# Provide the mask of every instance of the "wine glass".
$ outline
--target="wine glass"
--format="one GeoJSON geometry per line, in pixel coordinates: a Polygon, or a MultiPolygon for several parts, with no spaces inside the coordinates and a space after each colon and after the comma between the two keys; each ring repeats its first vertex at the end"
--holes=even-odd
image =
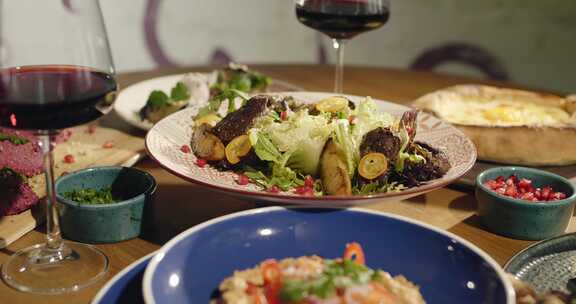
{"type": "Polygon", "coordinates": [[[333,46],[337,53],[337,58],[335,72],[335,93],[342,93],[343,75],[343,66],[344,46],[348,40],[363,32],[376,29],[384,25],[389,20],[389,11],[390,7],[389,0],[295,0],[296,6],[296,14],[299,21],[305,25],[321,32],[332,38],[333,46]]]}
{"type": "Polygon", "coordinates": [[[108,270],[108,258],[94,246],[72,242],[64,242],[61,237],[55,193],[52,148],[52,138],[61,129],[89,122],[107,113],[115,99],[117,87],[114,68],[99,2],[95,0],[0,0],[0,126],[11,128],[33,130],[40,139],[39,145],[43,152],[46,183],[46,221],[47,235],[46,242],[20,250],[2,265],[2,276],[6,283],[19,290],[33,293],[54,294],[77,290],[102,278],[108,270]],[[30,17],[30,9],[40,13],[30,17]]]}

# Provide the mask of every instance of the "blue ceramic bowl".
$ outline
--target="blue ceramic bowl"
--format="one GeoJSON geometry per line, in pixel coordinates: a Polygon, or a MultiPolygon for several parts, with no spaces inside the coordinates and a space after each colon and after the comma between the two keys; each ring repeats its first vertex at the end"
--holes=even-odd
{"type": "Polygon", "coordinates": [[[353,241],[359,242],[364,249],[368,266],[382,269],[394,275],[402,274],[419,286],[427,303],[459,304],[492,303],[514,303],[513,291],[509,282],[504,279],[504,273],[494,260],[470,243],[452,234],[413,220],[392,215],[358,209],[325,209],[268,207],[232,214],[203,223],[180,234],[162,247],[150,263],[145,272],[143,286],[146,303],[209,303],[211,296],[215,294],[220,282],[234,271],[253,267],[267,258],[278,259],[316,254],[329,258],[341,257],[346,243],[353,241]]]}
{"type": "Polygon", "coordinates": [[[534,240],[539,240],[559,235],[564,232],[572,216],[576,199],[576,187],[566,179],[560,176],[546,171],[522,167],[497,167],[485,171],[479,174],[476,179],[476,189],[475,193],[478,204],[478,213],[481,224],[491,232],[517,239],[534,240]],[[487,180],[496,178],[500,176],[508,177],[513,174],[520,178],[527,178],[532,180],[534,187],[550,186],[556,191],[561,191],[567,194],[567,198],[562,200],[550,202],[528,202],[499,194],[483,185],[487,180]]]}
{"type": "Polygon", "coordinates": [[[148,173],[134,168],[113,166],[89,168],[65,175],[56,181],[56,188],[57,198],[60,204],[60,223],[62,232],[65,238],[85,243],[103,243],[116,242],[137,237],[147,223],[149,212],[156,188],[156,183],[153,177],[148,173]],[[79,203],[64,197],[64,193],[77,189],[100,189],[110,187],[115,197],[119,197],[121,201],[111,204],[93,205],[79,203]]]}

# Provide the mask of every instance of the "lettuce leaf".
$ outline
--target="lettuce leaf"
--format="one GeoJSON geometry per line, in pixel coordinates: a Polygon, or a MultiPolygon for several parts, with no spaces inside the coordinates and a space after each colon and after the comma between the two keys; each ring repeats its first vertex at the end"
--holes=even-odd
{"type": "Polygon", "coordinates": [[[244,174],[249,177],[252,181],[264,189],[268,189],[273,186],[277,186],[284,191],[287,191],[296,187],[304,184],[304,179],[294,171],[287,167],[276,164],[271,164],[268,174],[263,173],[262,171],[256,170],[252,168],[246,168],[244,174]]]}
{"type": "Polygon", "coordinates": [[[355,110],[356,122],[352,130],[352,135],[357,144],[358,148],[361,143],[363,136],[367,133],[379,127],[389,127],[394,124],[395,118],[390,114],[379,110],[375,102],[369,97],[367,97],[358,104],[355,110]]]}
{"type": "MultiPolygon", "coordinates": [[[[262,153],[262,158],[255,147],[255,150],[260,159],[272,161],[281,165],[286,166],[300,173],[315,176],[317,175],[320,157],[325,144],[332,132],[332,126],[329,122],[329,118],[321,115],[317,116],[312,116],[306,111],[291,113],[286,121],[277,121],[269,119],[259,124],[256,132],[264,135],[269,141],[260,144],[265,145],[257,149],[265,149],[269,153],[262,153]],[[270,152],[273,146],[277,152],[271,157],[270,152]],[[278,153],[283,153],[280,162],[278,153]]],[[[257,140],[253,141],[257,144],[257,140]]]]}

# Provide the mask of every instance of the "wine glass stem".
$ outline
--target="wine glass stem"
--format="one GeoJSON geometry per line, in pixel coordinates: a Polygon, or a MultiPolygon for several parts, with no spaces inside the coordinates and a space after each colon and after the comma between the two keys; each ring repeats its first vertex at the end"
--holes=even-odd
{"type": "Polygon", "coordinates": [[[345,39],[333,39],[333,47],[337,53],[337,59],[335,67],[335,87],[334,89],[335,93],[343,93],[343,76],[344,54],[344,48],[346,41],[345,39]]]}
{"type": "Polygon", "coordinates": [[[45,178],[46,180],[46,201],[47,217],[46,221],[47,231],[47,248],[55,250],[60,250],[62,247],[62,242],[57,206],[56,195],[55,190],[53,164],[54,164],[52,146],[52,134],[47,132],[41,135],[40,136],[43,153],[45,178]]]}

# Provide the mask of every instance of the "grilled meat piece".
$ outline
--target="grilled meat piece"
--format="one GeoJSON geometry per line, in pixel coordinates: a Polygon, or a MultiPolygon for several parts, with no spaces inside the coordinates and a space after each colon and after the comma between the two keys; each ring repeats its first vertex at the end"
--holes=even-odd
{"type": "Polygon", "coordinates": [[[405,185],[410,187],[419,185],[420,183],[441,177],[448,172],[451,166],[447,157],[443,152],[423,142],[415,142],[408,147],[410,153],[416,153],[423,156],[427,160],[424,162],[412,162],[406,159],[404,170],[400,173],[400,177],[405,185]]]}
{"type": "Polygon", "coordinates": [[[273,97],[264,95],[259,95],[249,99],[246,104],[236,111],[229,114],[216,124],[212,130],[212,133],[218,137],[222,142],[225,145],[233,139],[241,135],[246,134],[248,130],[252,127],[257,118],[264,115],[269,106],[273,104],[275,101],[273,97]]]}
{"type": "Polygon", "coordinates": [[[380,127],[365,134],[362,140],[360,147],[360,157],[372,152],[383,153],[390,161],[394,161],[396,159],[401,146],[401,140],[392,133],[389,128],[384,128],[380,127]]]}
{"type": "Polygon", "coordinates": [[[369,153],[375,152],[384,154],[388,160],[388,170],[377,178],[372,180],[367,180],[360,175],[358,180],[361,185],[373,182],[385,183],[389,176],[390,172],[394,170],[394,164],[401,146],[401,140],[393,134],[389,128],[384,128],[380,127],[365,134],[360,145],[360,158],[361,158],[369,153]]]}

